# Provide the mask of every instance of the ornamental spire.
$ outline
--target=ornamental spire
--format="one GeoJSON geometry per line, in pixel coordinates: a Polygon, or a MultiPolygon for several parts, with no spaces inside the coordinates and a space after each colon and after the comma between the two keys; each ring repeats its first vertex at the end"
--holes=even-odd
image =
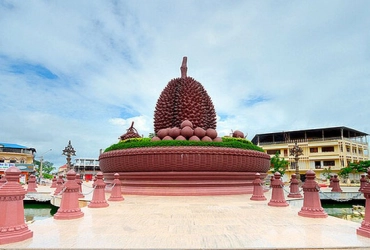
{"type": "Polygon", "coordinates": [[[187,76],[187,57],[183,57],[183,59],[182,64],[180,68],[181,72],[181,78],[186,78],[187,76]]]}

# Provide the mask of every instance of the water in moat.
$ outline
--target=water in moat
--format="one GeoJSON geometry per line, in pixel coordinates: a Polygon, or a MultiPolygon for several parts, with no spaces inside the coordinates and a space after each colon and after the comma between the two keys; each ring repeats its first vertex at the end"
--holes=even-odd
{"type": "Polygon", "coordinates": [[[32,222],[36,220],[40,220],[49,218],[53,216],[57,211],[57,207],[51,205],[50,202],[24,202],[24,211],[25,221],[28,222],[32,222]]]}
{"type": "Polygon", "coordinates": [[[321,201],[323,209],[331,216],[360,223],[363,221],[365,214],[365,200],[354,200],[346,202],[339,202],[327,201],[323,200],[321,201]]]}

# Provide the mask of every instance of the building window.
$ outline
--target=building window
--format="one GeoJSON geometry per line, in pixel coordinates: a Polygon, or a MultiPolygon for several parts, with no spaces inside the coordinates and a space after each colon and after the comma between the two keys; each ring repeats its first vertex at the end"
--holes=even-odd
{"type": "Polygon", "coordinates": [[[318,148],[316,147],[312,148],[310,148],[310,153],[318,153],[318,148]]]}
{"type": "Polygon", "coordinates": [[[288,150],[286,149],[284,149],[284,155],[285,157],[288,156],[288,150]]]}
{"type": "Polygon", "coordinates": [[[315,161],[315,169],[321,169],[321,162],[319,161],[315,161]]]}
{"type": "Polygon", "coordinates": [[[267,154],[271,155],[275,155],[278,151],[278,154],[280,154],[280,150],[275,149],[273,150],[267,150],[267,154]]]}
{"type": "Polygon", "coordinates": [[[347,146],[346,149],[346,150],[349,154],[350,150],[350,147],[347,146]]]}
{"type": "Polygon", "coordinates": [[[290,167],[290,169],[296,169],[296,162],[291,162],[290,167]]]}
{"type": "Polygon", "coordinates": [[[322,147],[322,152],[334,152],[334,147],[332,146],[330,147],[322,147]]]}
{"type": "Polygon", "coordinates": [[[331,166],[335,166],[335,162],[333,161],[323,161],[323,165],[328,167],[331,166]]]}
{"type": "Polygon", "coordinates": [[[12,159],[11,161],[10,159],[10,163],[16,163],[16,160],[12,159]]]}

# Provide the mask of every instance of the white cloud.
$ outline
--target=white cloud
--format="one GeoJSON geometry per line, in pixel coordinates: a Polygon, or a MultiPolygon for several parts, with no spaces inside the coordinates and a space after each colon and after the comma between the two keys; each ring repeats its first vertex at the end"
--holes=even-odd
{"type": "Polygon", "coordinates": [[[153,131],[153,116],[157,99],[169,80],[180,76],[180,65],[183,56],[188,56],[188,75],[202,83],[213,101],[219,118],[217,126],[219,134],[228,134],[233,130],[241,130],[251,139],[257,133],[342,125],[370,133],[369,90],[368,80],[370,71],[368,23],[370,18],[367,12],[370,4],[366,1],[326,1],[296,2],[210,1],[103,1],[23,2],[3,1],[0,5],[0,90],[1,94],[0,113],[1,120],[0,141],[22,144],[36,148],[39,154],[53,148],[45,157],[57,166],[64,164],[66,159],[60,153],[71,139],[79,157],[97,157],[100,149],[116,142],[118,137],[123,134],[134,120],[137,131],[145,136],[153,131]]]}

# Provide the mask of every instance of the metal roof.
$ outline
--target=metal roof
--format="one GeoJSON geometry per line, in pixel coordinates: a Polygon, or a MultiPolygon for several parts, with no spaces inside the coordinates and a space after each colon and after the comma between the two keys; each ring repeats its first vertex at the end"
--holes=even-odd
{"type": "Polygon", "coordinates": [[[14,148],[27,149],[27,147],[22,145],[17,144],[13,144],[9,143],[0,142],[0,147],[9,148],[14,148]]]}
{"type": "Polygon", "coordinates": [[[256,144],[258,143],[258,136],[260,139],[260,141],[270,136],[279,136],[283,138],[286,136],[283,136],[289,134],[292,136],[297,135],[295,136],[299,136],[306,133],[313,135],[322,131],[328,135],[330,134],[333,136],[343,129],[344,138],[345,137],[349,138],[356,137],[360,137],[369,135],[369,134],[350,128],[344,126],[341,126],[337,127],[329,127],[323,128],[307,129],[303,130],[285,131],[276,132],[270,133],[256,134],[252,140],[253,143],[256,144]]]}

